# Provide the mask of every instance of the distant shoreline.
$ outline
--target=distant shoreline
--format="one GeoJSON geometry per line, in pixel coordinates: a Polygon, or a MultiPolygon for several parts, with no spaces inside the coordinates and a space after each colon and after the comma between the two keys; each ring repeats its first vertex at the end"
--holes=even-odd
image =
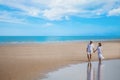
{"type": "MultiPolygon", "coordinates": [[[[51,41],[41,42],[37,41],[35,42],[31,42],[27,41],[29,42],[23,41],[16,42],[18,41],[14,42],[0,42],[0,45],[4,45],[5,43],[5,45],[10,44],[46,44],[59,43],[65,43],[78,42],[89,42],[90,40],[67,40],[65,41],[51,41]]],[[[101,42],[120,42],[120,39],[106,39],[104,40],[93,40],[91,41],[98,42],[100,41],[101,42]]]]}
{"type": "Polygon", "coordinates": [[[59,42],[84,42],[92,40],[95,41],[120,41],[120,36],[0,36],[0,45],[2,42],[2,44],[6,43],[10,43],[14,44],[19,43],[53,43],[56,42],[54,43],[59,42]]]}

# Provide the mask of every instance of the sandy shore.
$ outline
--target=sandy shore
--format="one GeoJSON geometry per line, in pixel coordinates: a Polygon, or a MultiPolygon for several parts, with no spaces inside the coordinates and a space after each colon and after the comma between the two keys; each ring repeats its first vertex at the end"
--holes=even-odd
{"type": "MultiPolygon", "coordinates": [[[[61,42],[59,43],[50,43],[38,44],[34,43],[28,44],[16,44],[0,45],[0,80],[35,80],[39,77],[43,77],[46,72],[54,70],[60,67],[67,66],[65,65],[71,64],[83,62],[87,61],[86,52],[86,44],[87,46],[88,42],[61,42]]],[[[106,41],[101,43],[103,43],[103,54],[106,60],[107,59],[114,59],[119,58],[120,60],[120,41],[106,41]]],[[[97,53],[96,53],[92,55],[92,60],[98,60],[97,57],[97,53]]],[[[97,42],[93,43],[96,45],[97,45],[97,42]]]]}

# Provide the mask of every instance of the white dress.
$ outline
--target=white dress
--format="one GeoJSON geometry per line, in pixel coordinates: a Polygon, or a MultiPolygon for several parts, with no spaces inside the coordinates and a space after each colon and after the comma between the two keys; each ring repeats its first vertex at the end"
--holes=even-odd
{"type": "Polygon", "coordinates": [[[97,47],[98,54],[98,58],[103,59],[104,59],[103,55],[102,54],[101,47],[97,47]]]}

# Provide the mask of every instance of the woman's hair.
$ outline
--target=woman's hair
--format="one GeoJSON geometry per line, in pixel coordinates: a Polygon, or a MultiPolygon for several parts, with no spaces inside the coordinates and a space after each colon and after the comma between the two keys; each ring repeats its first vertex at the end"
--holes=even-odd
{"type": "Polygon", "coordinates": [[[102,46],[102,44],[100,43],[98,43],[98,46],[102,46]]]}

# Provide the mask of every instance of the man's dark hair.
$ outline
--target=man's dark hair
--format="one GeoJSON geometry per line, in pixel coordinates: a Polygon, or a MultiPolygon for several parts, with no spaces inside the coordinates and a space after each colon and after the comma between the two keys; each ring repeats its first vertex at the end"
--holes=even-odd
{"type": "Polygon", "coordinates": [[[94,41],[90,41],[90,44],[94,43],[92,42],[94,41]]]}

